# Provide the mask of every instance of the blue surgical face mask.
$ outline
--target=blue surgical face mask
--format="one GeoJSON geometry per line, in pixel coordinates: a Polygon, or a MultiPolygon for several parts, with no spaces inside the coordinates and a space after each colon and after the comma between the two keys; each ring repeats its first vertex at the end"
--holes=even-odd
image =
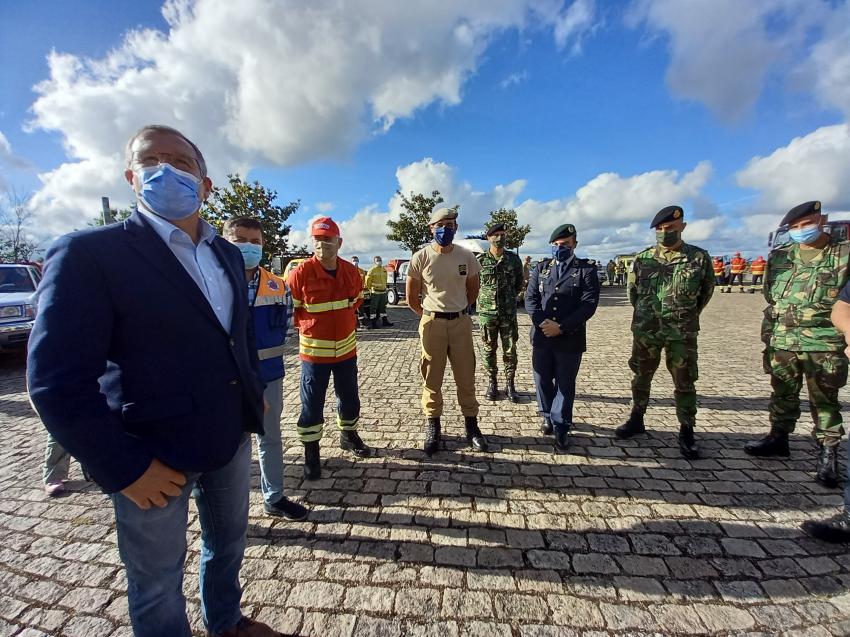
{"type": "Polygon", "coordinates": [[[251,243],[235,243],[234,245],[241,251],[244,261],[246,270],[255,268],[259,265],[263,253],[262,246],[251,243]]]}
{"type": "Polygon", "coordinates": [[[141,187],[137,196],[147,209],[159,216],[170,221],[175,221],[187,218],[199,209],[202,203],[198,191],[201,180],[190,173],[179,170],[166,163],[162,163],[156,166],[142,167],[136,174],[141,187]]]}
{"type": "Polygon", "coordinates": [[[453,241],[455,234],[455,228],[441,226],[436,229],[434,234],[436,243],[443,247],[450,245],[453,241]]]}
{"type": "Polygon", "coordinates": [[[551,249],[552,251],[552,255],[558,262],[563,262],[569,259],[573,254],[573,250],[571,247],[563,245],[553,245],[551,249]]]}
{"type": "Polygon", "coordinates": [[[810,225],[797,229],[789,230],[789,237],[795,242],[800,243],[811,244],[819,238],[821,231],[818,225],[810,225]]]}

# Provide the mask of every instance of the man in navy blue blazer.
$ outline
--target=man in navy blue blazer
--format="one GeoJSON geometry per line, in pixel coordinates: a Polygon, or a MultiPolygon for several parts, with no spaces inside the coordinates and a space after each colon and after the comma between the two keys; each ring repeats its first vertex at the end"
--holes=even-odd
{"type": "Polygon", "coordinates": [[[189,496],[195,496],[201,527],[200,595],[203,619],[211,636],[266,637],[281,634],[241,615],[239,575],[247,531],[251,449],[249,432],[262,433],[263,399],[252,325],[244,299],[247,295],[242,254],[199,217],[199,209],[212,187],[200,149],[177,130],[165,126],[146,126],[127,142],[125,177],[139,200],[136,212],[125,223],[76,232],[58,239],[48,251],[28,357],[29,395],[47,429],[111,497],[115,512],[119,552],[127,570],[129,613],[135,636],[191,637],[182,590],[189,496]]]}

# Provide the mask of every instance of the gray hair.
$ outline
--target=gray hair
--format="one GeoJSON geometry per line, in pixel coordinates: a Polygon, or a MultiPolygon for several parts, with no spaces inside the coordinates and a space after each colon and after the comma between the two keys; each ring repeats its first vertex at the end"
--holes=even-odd
{"type": "Polygon", "coordinates": [[[177,129],[168,126],[151,124],[143,127],[136,132],[128,141],[125,147],[125,160],[127,168],[131,167],[133,159],[133,151],[132,147],[135,141],[141,136],[149,132],[163,132],[175,135],[187,142],[194,150],[202,178],[207,177],[207,167],[202,153],[195,143],[193,142],[177,129]]]}

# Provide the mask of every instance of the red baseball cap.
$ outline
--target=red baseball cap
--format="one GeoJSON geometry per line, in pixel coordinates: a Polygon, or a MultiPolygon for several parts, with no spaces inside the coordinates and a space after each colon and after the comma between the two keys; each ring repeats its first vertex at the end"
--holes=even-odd
{"type": "Polygon", "coordinates": [[[328,217],[320,217],[311,224],[311,236],[323,236],[338,237],[340,236],[340,232],[339,228],[332,218],[328,217]]]}

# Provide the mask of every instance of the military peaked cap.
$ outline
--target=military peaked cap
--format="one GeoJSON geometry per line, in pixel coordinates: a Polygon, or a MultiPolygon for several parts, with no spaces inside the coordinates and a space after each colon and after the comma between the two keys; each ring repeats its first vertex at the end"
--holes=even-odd
{"type": "Polygon", "coordinates": [[[809,201],[794,207],[784,216],[780,223],[780,226],[788,225],[794,222],[800,218],[809,215],[821,213],[821,201],[809,201]]]}
{"type": "Polygon", "coordinates": [[[485,236],[488,237],[497,232],[506,231],[505,223],[496,223],[487,227],[485,231],[485,236]]]}
{"type": "Polygon", "coordinates": [[[555,241],[559,239],[572,237],[576,235],[576,230],[573,224],[562,224],[555,229],[550,236],[549,243],[553,243],[555,241]]]}
{"type": "Polygon", "coordinates": [[[650,228],[654,228],[659,225],[666,222],[682,219],[684,215],[683,209],[679,206],[672,205],[674,206],[669,206],[662,209],[657,213],[650,224],[650,228]]]}

